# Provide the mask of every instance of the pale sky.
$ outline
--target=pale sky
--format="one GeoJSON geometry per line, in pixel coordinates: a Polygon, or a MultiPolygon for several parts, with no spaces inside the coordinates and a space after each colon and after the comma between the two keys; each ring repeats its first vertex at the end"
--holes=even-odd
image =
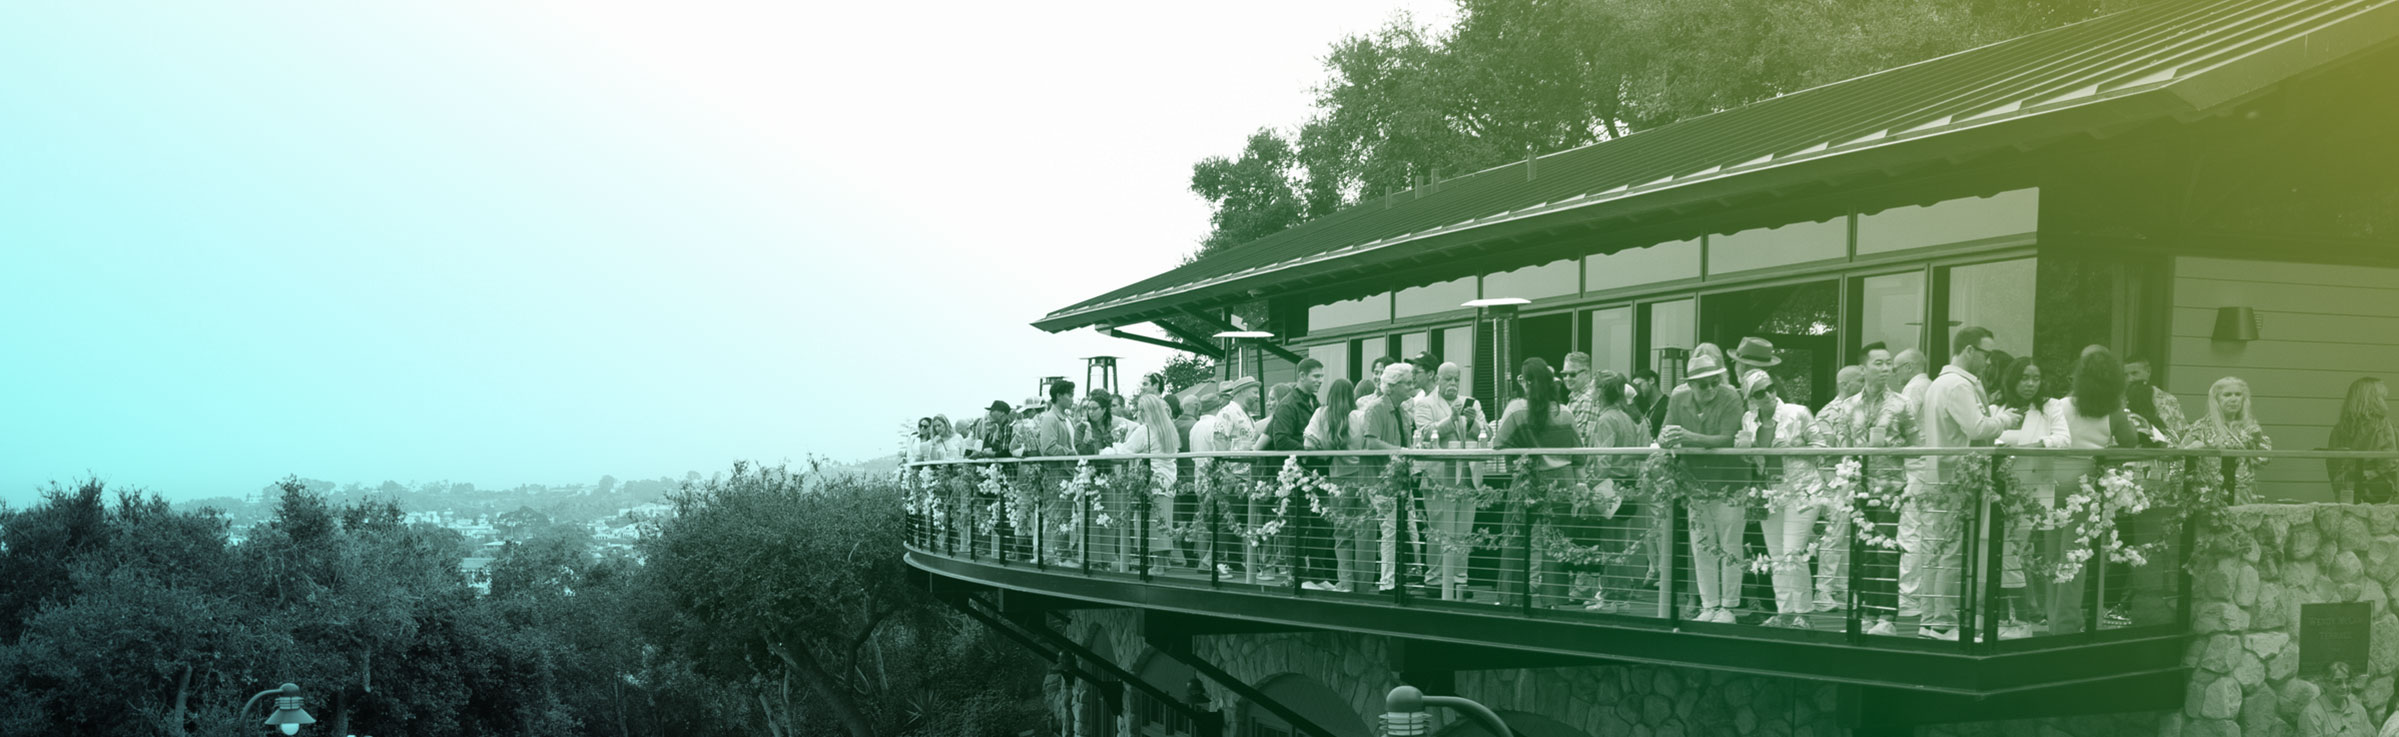
{"type": "Polygon", "coordinates": [[[1128,385],[1166,359],[1166,351],[1090,333],[1047,336],[1026,324],[1044,313],[1170,267],[1206,233],[1207,206],[1185,188],[1197,158],[1235,153],[1249,130],[1303,121],[1329,44],[1406,10],[1423,24],[1446,24],[1454,12],[1444,0],[1183,3],[797,3],[703,2],[0,4],[0,347],[0,501],[23,505],[44,482],[95,475],[176,498],[248,493],[288,473],[342,482],[459,480],[489,487],[714,472],[736,460],[861,459],[892,452],[899,427],[926,413],[969,414],[992,399],[1023,400],[1041,375],[1082,376],[1082,355],[1121,354],[1128,385]]]}

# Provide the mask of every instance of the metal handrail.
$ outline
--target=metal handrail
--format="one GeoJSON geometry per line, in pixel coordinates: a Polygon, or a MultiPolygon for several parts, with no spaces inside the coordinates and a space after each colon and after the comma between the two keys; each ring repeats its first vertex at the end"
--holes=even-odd
{"type": "MultiPolygon", "coordinates": [[[[2186,458],[2220,459],[2231,458],[2351,460],[2399,460],[2399,452],[2379,451],[2176,449],[2086,449],[1983,447],[1961,448],[1914,447],[1908,448],[1683,448],[1670,450],[1676,456],[1705,457],[1863,456],[1870,457],[2087,457],[2117,460],[2140,460],[2186,458]]],[[[1204,453],[1088,455],[960,459],[910,462],[907,467],[1012,463],[1053,463],[1083,461],[1121,461],[1179,459],[1250,459],[1380,457],[1477,460],[1530,455],[1600,457],[1647,457],[1661,451],[1658,447],[1629,448],[1396,449],[1392,450],[1226,451],[1204,453]]]]}

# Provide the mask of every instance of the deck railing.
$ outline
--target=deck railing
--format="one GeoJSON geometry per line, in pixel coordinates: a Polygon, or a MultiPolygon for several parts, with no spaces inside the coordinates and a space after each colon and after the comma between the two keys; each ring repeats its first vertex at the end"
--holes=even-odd
{"type": "Polygon", "coordinates": [[[2187,630],[2192,596],[2186,568],[2207,514],[2228,504],[2250,465],[2284,459],[2388,459],[2392,454],[2284,451],[1969,449],[1797,449],[1660,450],[1655,449],[1315,451],[969,460],[917,463],[904,470],[911,550],[920,554],[1070,575],[1405,607],[1444,607],[1855,644],[1900,643],[1983,653],[2187,630]]]}

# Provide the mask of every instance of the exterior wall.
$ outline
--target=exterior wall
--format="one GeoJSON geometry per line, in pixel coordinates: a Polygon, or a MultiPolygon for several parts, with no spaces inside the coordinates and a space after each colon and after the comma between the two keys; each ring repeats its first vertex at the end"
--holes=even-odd
{"type": "Polygon", "coordinates": [[[2203,536],[2211,541],[2196,569],[2194,638],[2185,661],[2194,668],[2184,712],[2168,716],[2160,737],[2231,735],[2242,737],[2310,737],[2314,735],[2369,735],[2394,711],[2394,674],[2399,671],[2399,618],[2389,609],[2389,593],[2399,586],[2399,507],[2367,505],[2257,505],[2231,508],[2203,536]],[[2309,603],[2373,601],[2367,671],[2339,682],[2323,674],[2298,674],[2300,605],[2309,603]]]}
{"type": "MultiPolygon", "coordinates": [[[[2399,382],[2399,269],[2185,257],[2176,260],[2172,293],[2171,339],[2165,359],[2171,367],[2164,379],[2166,388],[2178,396],[2190,417],[2204,414],[2209,384],[2228,374],[2248,380],[2256,397],[2256,413],[2278,449],[2301,450],[2325,447],[2349,383],[2362,376],[2380,376],[2387,382],[2399,382]],[[2262,319],[2261,340],[2245,343],[2211,341],[2217,307],[2251,306],[2262,319]]],[[[2322,461],[2282,461],[2260,468],[2260,492],[2268,499],[2332,501],[2322,461]]]]}

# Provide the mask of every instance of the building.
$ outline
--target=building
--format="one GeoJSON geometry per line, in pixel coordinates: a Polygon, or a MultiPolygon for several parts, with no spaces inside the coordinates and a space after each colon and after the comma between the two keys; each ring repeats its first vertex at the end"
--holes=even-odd
{"type": "MultiPolygon", "coordinates": [[[[1469,366],[1474,393],[1492,402],[1517,361],[1587,350],[1601,367],[1678,375],[1692,345],[1764,335],[1785,351],[1776,378],[1810,407],[1830,400],[1833,372],[1875,341],[1946,357],[1952,326],[1979,324],[2059,378],[2086,344],[2153,358],[2159,383],[2195,414],[2218,376],[2247,377],[2278,448],[2321,448],[2349,382],[2399,368],[2399,136],[2399,4],[2386,0],[2188,0],[2160,3],[1453,179],[1375,200],[1054,311],[1034,324],[1052,332],[1088,328],[1224,357],[1225,370],[1282,382],[1304,356],[1355,379],[1377,357],[1430,351],[1469,366]],[[1276,337],[1235,346],[1211,333],[1260,328],[1276,337]],[[1506,297],[1528,302],[1479,314],[1464,303],[1506,297]]],[[[1069,653],[1075,677],[1103,685],[1080,713],[1087,734],[1368,737],[1386,690],[1402,683],[1485,701],[1525,737],[1895,734],[2284,734],[2389,717],[2399,656],[2399,620],[2386,607],[2399,557],[2399,517],[2390,507],[2249,505],[2183,527],[2198,539],[2250,539],[2248,551],[2186,542],[2132,585],[2152,608],[2129,625],[2065,635],[2004,641],[1987,598],[1952,642],[1861,636],[1856,615],[1841,629],[1798,632],[1692,621],[1677,611],[1674,572],[1659,581],[1654,616],[1586,614],[1542,606],[1527,566],[1493,550],[1496,598],[1416,591],[1317,593],[1288,580],[1062,569],[1038,504],[1013,554],[1004,532],[920,536],[908,557],[932,592],[1047,656],[1069,653]],[[2372,605],[2354,679],[2331,693],[2294,636],[2305,607],[2361,601],[2372,605]]],[[[2328,502],[2323,463],[2303,458],[2268,464],[2259,476],[2267,498],[2328,502]]],[[[1277,549],[1207,530],[1211,552],[1268,570],[1277,549]]],[[[1964,590],[1988,593],[1999,571],[1978,560],[1964,590]]],[[[973,529],[980,501],[929,524],[973,529]]],[[[1066,545],[1096,544],[1079,516],[1064,526],[1066,545]]],[[[1476,734],[1473,724],[1444,719],[1444,734],[1476,734]]]]}

